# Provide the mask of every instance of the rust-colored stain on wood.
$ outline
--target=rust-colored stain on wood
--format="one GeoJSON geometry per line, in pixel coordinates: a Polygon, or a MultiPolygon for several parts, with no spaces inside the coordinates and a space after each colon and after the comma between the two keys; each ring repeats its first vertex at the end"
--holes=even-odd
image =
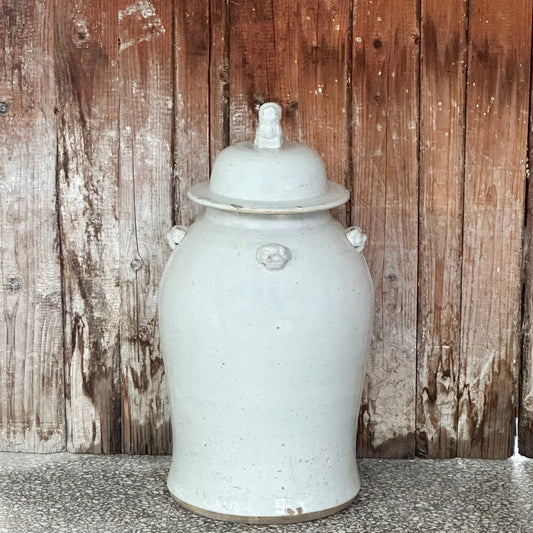
{"type": "Polygon", "coordinates": [[[370,237],[365,251],[376,291],[375,327],[359,421],[358,455],[370,457],[507,457],[513,453],[515,419],[519,418],[519,450],[533,458],[533,391],[531,245],[532,195],[526,169],[531,80],[531,0],[450,0],[373,0],[253,1],[75,0],[3,0],[0,30],[3,46],[0,79],[0,325],[0,446],[1,450],[151,453],[169,453],[171,440],[165,379],[157,323],[157,286],[169,252],[163,238],[173,223],[189,224],[199,212],[185,196],[190,185],[206,179],[217,153],[230,143],[252,138],[259,104],[272,99],[284,107],[284,137],[314,146],[323,157],[330,178],[353,191],[350,204],[333,212],[340,223],[360,225],[370,237]]]}

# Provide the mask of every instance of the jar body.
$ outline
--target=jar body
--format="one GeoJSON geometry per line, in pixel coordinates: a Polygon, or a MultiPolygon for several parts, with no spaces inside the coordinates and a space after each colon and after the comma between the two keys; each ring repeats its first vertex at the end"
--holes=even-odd
{"type": "Polygon", "coordinates": [[[167,264],[160,287],[160,318],[161,340],[169,391],[174,453],[167,486],[174,497],[193,510],[211,516],[251,522],[279,523],[318,518],[346,506],[360,490],[355,459],[356,426],[372,323],[373,296],[370,276],[363,256],[347,241],[343,229],[327,211],[296,215],[252,215],[209,209],[193,224],[167,264]],[[290,253],[284,266],[261,264],[258,251],[266,245],[280,245],[290,253]]]}

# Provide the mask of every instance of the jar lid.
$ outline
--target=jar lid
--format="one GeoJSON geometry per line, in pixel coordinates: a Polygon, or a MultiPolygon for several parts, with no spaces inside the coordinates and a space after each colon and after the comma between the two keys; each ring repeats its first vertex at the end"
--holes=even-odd
{"type": "Polygon", "coordinates": [[[188,195],[194,201],[202,205],[225,210],[251,213],[274,214],[285,214],[325,210],[344,204],[349,198],[349,191],[339,184],[327,180],[324,163],[316,151],[302,144],[283,141],[280,123],[282,111],[277,103],[264,103],[259,110],[259,123],[254,142],[243,142],[232,145],[221,151],[214,163],[210,181],[200,183],[189,190],[188,195]]]}

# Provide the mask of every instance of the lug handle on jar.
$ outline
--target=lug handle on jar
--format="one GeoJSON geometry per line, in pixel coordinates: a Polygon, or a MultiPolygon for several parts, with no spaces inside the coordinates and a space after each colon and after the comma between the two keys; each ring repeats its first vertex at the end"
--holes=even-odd
{"type": "Polygon", "coordinates": [[[288,248],[280,244],[271,243],[261,246],[258,250],[256,256],[257,261],[265,266],[266,269],[270,271],[275,271],[283,269],[288,261],[292,258],[292,254],[288,248]]]}
{"type": "Polygon", "coordinates": [[[167,241],[171,249],[175,249],[180,243],[185,236],[188,230],[187,226],[180,225],[176,225],[166,234],[167,241]]]}
{"type": "Polygon", "coordinates": [[[360,228],[356,226],[353,226],[346,229],[345,232],[346,237],[349,242],[358,252],[362,252],[368,237],[364,234],[360,228]]]}

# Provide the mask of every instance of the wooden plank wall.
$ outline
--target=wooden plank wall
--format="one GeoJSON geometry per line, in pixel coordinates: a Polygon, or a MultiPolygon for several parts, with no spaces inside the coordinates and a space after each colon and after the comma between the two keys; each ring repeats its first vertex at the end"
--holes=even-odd
{"type": "Polygon", "coordinates": [[[190,185],[206,179],[216,154],[231,142],[252,138],[259,104],[272,99],[284,107],[284,136],[314,146],[324,159],[330,178],[353,191],[349,204],[333,213],[344,225],[359,224],[370,237],[365,252],[375,286],[375,326],[358,427],[358,455],[369,457],[507,457],[512,454],[517,415],[520,452],[533,458],[533,271],[532,265],[533,205],[527,162],[531,77],[532,0],[383,0],[241,1],[157,0],[0,0],[3,55],[0,76],[0,310],[0,450],[169,454],[171,440],[167,397],[157,326],[157,285],[168,254],[163,237],[173,223],[190,224],[199,211],[185,196],[190,185]]]}

